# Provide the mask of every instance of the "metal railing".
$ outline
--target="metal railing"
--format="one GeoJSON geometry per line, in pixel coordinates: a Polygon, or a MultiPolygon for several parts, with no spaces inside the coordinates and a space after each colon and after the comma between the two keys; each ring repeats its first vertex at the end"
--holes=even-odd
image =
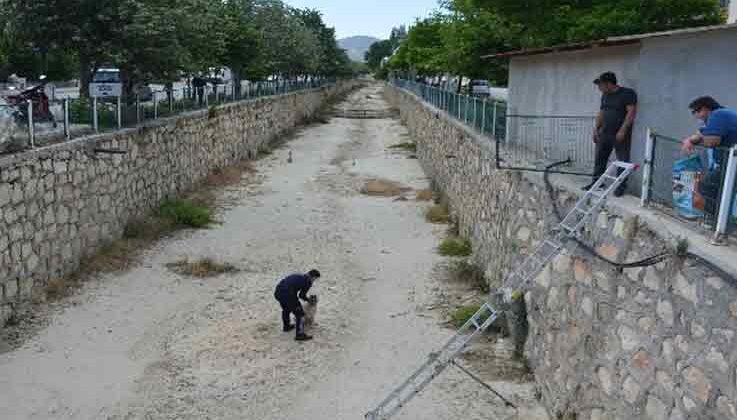
{"type": "Polygon", "coordinates": [[[483,135],[489,136],[493,139],[505,137],[506,117],[507,107],[506,102],[488,98],[482,98],[459,94],[437,87],[401,79],[392,79],[391,83],[400,88],[414,93],[427,102],[439,109],[446,111],[448,115],[476,129],[483,135]]]}
{"type": "Polygon", "coordinates": [[[14,152],[34,147],[40,143],[44,143],[67,140],[78,135],[117,130],[127,127],[132,127],[147,121],[163,118],[182,113],[238,101],[254,100],[263,97],[289,94],[295,92],[327,86],[335,83],[335,79],[315,79],[306,81],[242,82],[239,90],[235,85],[206,86],[199,88],[188,87],[177,89],[153,91],[149,98],[141,95],[125,98],[65,98],[49,101],[49,115],[33,120],[34,112],[38,113],[37,104],[28,103],[27,109],[19,109],[24,105],[13,106],[4,104],[0,105],[9,110],[0,115],[0,124],[10,125],[9,121],[13,121],[15,126],[11,135],[7,129],[4,138],[0,138],[0,152],[4,152],[1,144],[8,140],[21,145],[10,150],[14,152]]]}
{"type": "Polygon", "coordinates": [[[400,88],[414,93],[430,104],[447,112],[452,117],[477,130],[484,136],[489,136],[496,144],[496,167],[503,169],[513,169],[533,171],[544,171],[549,164],[564,161],[569,163],[550,172],[590,176],[594,171],[595,146],[592,140],[595,123],[595,116],[562,116],[516,115],[512,109],[508,109],[506,102],[453,93],[440,88],[406,80],[395,79],[390,82],[400,88]]]}
{"type": "Polygon", "coordinates": [[[696,146],[693,153],[687,154],[682,151],[682,144],[680,140],[648,130],[645,154],[642,191],[641,199],[643,206],[647,206],[677,218],[694,226],[714,234],[713,243],[724,243],[727,236],[737,233],[737,211],[735,211],[735,176],[737,172],[736,148],[715,147],[711,148],[696,146]]]}
{"type": "Polygon", "coordinates": [[[544,169],[549,164],[564,161],[568,161],[563,172],[581,175],[591,175],[594,169],[595,157],[595,145],[593,141],[593,135],[595,128],[595,117],[583,116],[546,116],[524,115],[508,115],[506,120],[507,128],[507,136],[506,141],[497,143],[497,151],[499,158],[499,167],[526,169],[544,169]]]}

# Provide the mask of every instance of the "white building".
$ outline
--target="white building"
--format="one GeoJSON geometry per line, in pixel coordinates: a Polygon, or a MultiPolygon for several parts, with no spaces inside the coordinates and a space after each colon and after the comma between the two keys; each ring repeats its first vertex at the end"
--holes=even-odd
{"type": "MultiPolygon", "coordinates": [[[[630,36],[614,37],[603,40],[501,54],[490,57],[509,59],[509,106],[511,114],[537,116],[570,116],[593,117],[598,112],[601,94],[592,82],[603,71],[615,71],[621,85],[635,89],[639,97],[639,110],[633,136],[632,160],[642,163],[647,128],[655,129],[658,133],[671,137],[678,138],[694,133],[699,124],[690,114],[688,104],[696,97],[710,95],[726,106],[737,108],[737,24],[723,25],[630,36]]],[[[580,148],[590,148],[590,134],[578,140],[580,148]]]]}

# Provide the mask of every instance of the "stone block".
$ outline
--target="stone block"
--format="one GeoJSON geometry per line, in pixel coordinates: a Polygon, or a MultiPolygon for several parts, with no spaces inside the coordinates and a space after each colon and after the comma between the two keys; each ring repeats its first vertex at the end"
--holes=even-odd
{"type": "Polygon", "coordinates": [[[581,306],[583,311],[585,315],[589,317],[593,316],[594,306],[593,301],[587,296],[582,299],[581,306]]]}
{"type": "Polygon", "coordinates": [[[611,371],[605,367],[600,367],[597,371],[597,376],[598,376],[601,387],[605,394],[612,395],[613,387],[613,380],[611,371]]]}
{"type": "MultiPolygon", "coordinates": [[[[686,385],[692,396],[705,405],[707,401],[708,401],[712,387],[711,383],[710,383],[702,370],[695,367],[688,367],[683,371],[683,376],[686,385]]],[[[684,406],[686,406],[685,399],[684,397],[684,406]]]]}
{"type": "Polygon", "coordinates": [[[645,410],[649,420],[668,420],[668,409],[665,404],[656,397],[652,395],[649,395],[647,401],[646,408],[645,410]]]}
{"type": "Polygon", "coordinates": [[[716,290],[721,290],[724,286],[724,282],[721,278],[717,277],[710,277],[706,279],[706,284],[710,287],[716,290]]]}
{"type": "Polygon", "coordinates": [[[570,256],[566,254],[559,254],[553,261],[553,266],[554,270],[558,273],[564,274],[568,274],[570,270],[571,260],[570,256]]]}
{"type": "Polygon", "coordinates": [[[674,288],[674,292],[679,295],[693,303],[696,304],[698,300],[697,294],[697,290],[696,286],[693,281],[685,277],[683,274],[679,273],[676,277],[674,288]]]}
{"type": "Polygon", "coordinates": [[[630,376],[628,376],[623,383],[622,390],[625,400],[631,404],[634,404],[637,400],[640,394],[641,388],[640,386],[634,378],[630,376]]]}
{"type": "Polygon", "coordinates": [[[650,317],[641,317],[638,321],[638,325],[643,332],[647,335],[651,335],[655,332],[656,324],[656,320],[650,317]]]}
{"type": "Polygon", "coordinates": [[[620,250],[619,248],[613,245],[603,245],[597,248],[597,252],[604,257],[610,260],[616,260],[619,254],[620,250]]]}
{"type": "Polygon", "coordinates": [[[623,350],[628,351],[633,350],[639,346],[642,340],[640,336],[631,328],[622,324],[618,329],[618,335],[621,341],[622,346],[623,350]]]}
{"type": "Polygon", "coordinates": [[[726,372],[730,369],[726,359],[724,355],[714,347],[711,347],[709,352],[706,357],[706,362],[716,368],[718,372],[726,372]]]}
{"type": "Polygon", "coordinates": [[[737,409],[734,402],[728,398],[724,396],[719,396],[721,397],[717,398],[716,404],[718,412],[722,415],[724,419],[737,419],[737,409]]]}
{"type": "Polygon", "coordinates": [[[655,364],[650,354],[644,350],[640,350],[634,354],[630,361],[630,366],[634,375],[640,382],[647,381],[654,379],[655,364]]]}
{"type": "Polygon", "coordinates": [[[592,281],[592,271],[590,266],[585,260],[580,258],[576,258],[574,264],[574,277],[577,282],[581,282],[590,285],[592,281]]]}
{"type": "Polygon", "coordinates": [[[532,233],[531,230],[526,227],[521,227],[517,232],[517,236],[516,234],[517,239],[523,242],[527,242],[530,238],[532,233]]]}
{"type": "Polygon", "coordinates": [[[660,281],[654,267],[648,267],[645,271],[644,284],[646,287],[654,291],[660,290],[660,281]]]}
{"type": "Polygon", "coordinates": [[[668,301],[662,300],[657,303],[656,311],[659,318],[668,326],[673,326],[674,320],[674,316],[672,304],[668,301]]]}
{"type": "Polygon", "coordinates": [[[17,299],[19,291],[18,288],[18,284],[16,279],[12,279],[7,281],[3,284],[3,298],[6,300],[12,300],[17,299]]]}
{"type": "Polygon", "coordinates": [[[672,363],[674,360],[674,353],[673,340],[669,339],[665,339],[662,343],[661,348],[662,348],[661,353],[661,357],[666,361],[672,363]]]}

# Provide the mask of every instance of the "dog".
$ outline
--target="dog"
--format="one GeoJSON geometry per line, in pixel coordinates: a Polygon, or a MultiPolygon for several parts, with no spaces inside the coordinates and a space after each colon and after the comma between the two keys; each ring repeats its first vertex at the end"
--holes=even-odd
{"type": "Polygon", "coordinates": [[[306,327],[311,327],[315,324],[316,310],[317,312],[318,297],[315,295],[310,295],[305,303],[303,307],[304,315],[304,323],[306,327]]]}

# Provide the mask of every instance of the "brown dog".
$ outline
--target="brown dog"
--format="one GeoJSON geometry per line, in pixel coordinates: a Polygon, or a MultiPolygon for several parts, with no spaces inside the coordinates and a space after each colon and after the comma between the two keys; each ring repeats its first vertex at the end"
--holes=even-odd
{"type": "Polygon", "coordinates": [[[315,324],[316,310],[317,312],[318,297],[315,295],[310,295],[307,302],[303,305],[304,315],[304,323],[306,327],[311,327],[315,324]]]}

